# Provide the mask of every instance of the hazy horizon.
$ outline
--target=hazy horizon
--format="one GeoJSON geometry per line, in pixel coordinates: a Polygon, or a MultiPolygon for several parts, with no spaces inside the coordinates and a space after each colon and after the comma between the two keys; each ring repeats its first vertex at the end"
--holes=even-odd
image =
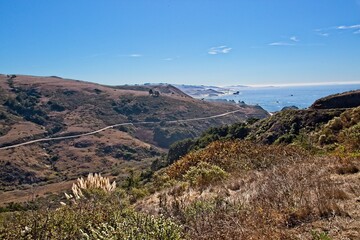
{"type": "Polygon", "coordinates": [[[189,83],[187,84],[179,82],[170,83],[168,82],[149,82],[129,83],[113,84],[109,84],[103,83],[99,81],[91,81],[84,79],[77,79],[54,75],[48,76],[50,75],[33,75],[18,73],[0,73],[4,75],[18,75],[36,77],[58,77],[65,80],[71,80],[78,81],[89,82],[102,85],[114,86],[121,85],[143,85],[150,84],[154,85],[161,84],[182,85],[189,86],[200,86],[209,87],[228,88],[249,87],[265,87],[263,88],[270,87],[295,87],[300,86],[298,87],[305,86],[325,86],[348,85],[360,85],[360,81],[348,82],[316,82],[312,83],[306,82],[300,83],[302,82],[296,83],[275,83],[253,84],[245,84],[223,85],[217,85],[209,83],[210,84],[200,84],[192,83],[194,84],[189,83]]]}
{"type": "Polygon", "coordinates": [[[105,1],[86,0],[72,1],[27,1],[23,0],[13,1],[0,0],[0,27],[4,35],[0,40],[0,72],[42,76],[58,76],[110,85],[153,83],[188,84],[225,86],[234,85],[281,85],[326,84],[326,82],[349,83],[360,83],[360,40],[360,0],[341,0],[325,1],[297,0],[293,1],[279,0],[231,0],[223,1],[215,0],[203,1],[197,0],[117,1],[113,0],[105,1]]]}

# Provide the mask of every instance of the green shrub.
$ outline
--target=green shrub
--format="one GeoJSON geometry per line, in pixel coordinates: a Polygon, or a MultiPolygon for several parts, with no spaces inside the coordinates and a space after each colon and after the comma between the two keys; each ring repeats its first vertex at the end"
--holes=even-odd
{"type": "Polygon", "coordinates": [[[101,223],[95,226],[90,226],[88,230],[81,230],[82,235],[83,239],[107,239],[140,240],[144,239],[169,240],[173,240],[182,239],[182,230],[180,226],[168,219],[161,217],[157,217],[136,213],[128,213],[122,216],[116,216],[113,222],[107,222],[101,223]]]}
{"type": "Polygon", "coordinates": [[[133,188],[130,190],[130,194],[132,198],[131,199],[132,202],[134,202],[138,200],[139,199],[143,198],[148,195],[149,195],[149,191],[148,193],[147,189],[143,188],[133,188]]]}
{"type": "Polygon", "coordinates": [[[344,142],[346,146],[347,146],[352,150],[359,150],[360,148],[360,123],[357,124],[343,131],[340,136],[340,139],[343,139],[344,142]]]}
{"type": "Polygon", "coordinates": [[[57,209],[17,212],[5,215],[0,215],[0,239],[162,239],[166,240],[175,239],[181,239],[182,228],[171,220],[163,217],[156,217],[149,215],[137,213],[132,210],[125,208],[115,194],[112,199],[106,199],[95,201],[83,201],[73,205],[62,206],[57,209]]]}
{"type": "Polygon", "coordinates": [[[184,179],[189,182],[192,186],[203,187],[213,184],[225,179],[228,175],[223,169],[215,165],[210,164],[205,162],[201,162],[196,166],[190,167],[190,169],[188,170],[184,176],[184,179]]]}
{"type": "Polygon", "coordinates": [[[296,135],[292,134],[285,134],[281,136],[277,139],[276,139],[274,143],[277,144],[289,144],[293,142],[293,141],[296,137],[296,135]]]}

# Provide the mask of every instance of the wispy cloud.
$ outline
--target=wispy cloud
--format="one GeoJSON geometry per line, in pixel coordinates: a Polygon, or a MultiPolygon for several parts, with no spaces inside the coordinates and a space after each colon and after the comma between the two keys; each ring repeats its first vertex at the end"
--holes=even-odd
{"type": "Polygon", "coordinates": [[[123,57],[127,57],[136,58],[143,57],[143,55],[142,54],[134,53],[132,54],[120,54],[117,56],[123,57]]]}
{"type": "Polygon", "coordinates": [[[335,28],[341,30],[354,29],[360,29],[360,24],[355,24],[357,25],[346,25],[338,26],[335,28]]]}
{"type": "Polygon", "coordinates": [[[360,24],[355,24],[351,25],[340,25],[326,28],[320,29],[316,29],[315,31],[317,35],[321,36],[326,37],[330,36],[330,32],[332,34],[334,34],[345,31],[348,32],[352,32],[355,34],[359,34],[360,32],[360,24]]]}
{"type": "Polygon", "coordinates": [[[318,32],[317,34],[323,37],[327,37],[331,34],[327,33],[318,32]]]}
{"type": "Polygon", "coordinates": [[[293,46],[296,44],[285,42],[272,42],[274,43],[270,43],[267,45],[272,46],[293,46]]]}
{"type": "Polygon", "coordinates": [[[285,41],[280,41],[274,42],[267,44],[270,46],[293,46],[297,45],[297,43],[301,40],[296,36],[292,36],[285,41]]]}
{"type": "Polygon", "coordinates": [[[143,55],[141,54],[129,54],[128,57],[143,57],[143,55]]]}
{"type": "Polygon", "coordinates": [[[228,53],[233,49],[224,45],[223,46],[213,47],[208,50],[208,54],[213,55],[222,54],[226,54],[228,53]]]}
{"type": "Polygon", "coordinates": [[[353,25],[345,25],[337,26],[336,29],[339,30],[350,30],[355,31],[352,33],[357,34],[359,34],[360,32],[360,24],[357,24],[353,25]]]}
{"type": "Polygon", "coordinates": [[[173,61],[180,58],[180,56],[176,56],[174,57],[170,57],[164,58],[161,60],[166,61],[173,61]]]}
{"type": "Polygon", "coordinates": [[[298,42],[301,41],[297,38],[299,37],[293,36],[289,38],[291,39],[290,40],[294,42],[298,42]]]}
{"type": "Polygon", "coordinates": [[[330,36],[329,30],[330,32],[332,29],[333,28],[328,28],[326,29],[316,29],[314,30],[316,34],[323,37],[327,37],[330,36]]]}

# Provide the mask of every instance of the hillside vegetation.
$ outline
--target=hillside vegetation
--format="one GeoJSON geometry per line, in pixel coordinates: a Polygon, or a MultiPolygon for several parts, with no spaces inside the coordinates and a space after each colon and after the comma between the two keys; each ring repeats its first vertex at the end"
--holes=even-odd
{"type": "Polygon", "coordinates": [[[299,146],[311,151],[316,151],[327,150],[332,151],[336,150],[341,151],[345,151],[358,152],[360,148],[360,136],[359,132],[360,116],[360,106],[355,108],[318,110],[313,109],[301,110],[290,109],[279,112],[268,118],[260,120],[250,119],[246,122],[239,123],[225,126],[212,128],[203,133],[199,138],[193,139],[186,139],[175,143],[170,147],[166,163],[164,164],[170,164],[188,153],[205,147],[216,140],[245,139],[256,143],[269,144],[289,144],[299,146]]]}
{"type": "Polygon", "coordinates": [[[9,239],[23,238],[28,239],[288,239],[326,240],[331,239],[360,239],[360,151],[359,147],[360,137],[360,106],[352,108],[338,109],[285,110],[265,119],[259,120],[251,118],[244,122],[211,128],[199,137],[180,141],[171,146],[168,156],[153,162],[151,168],[141,172],[133,170],[115,189],[115,184],[110,184],[116,177],[104,179],[98,175],[91,175],[86,179],[79,179],[72,188],[68,186],[64,190],[66,194],[23,204],[11,204],[1,210],[5,213],[0,214],[0,238],[9,239]]]}

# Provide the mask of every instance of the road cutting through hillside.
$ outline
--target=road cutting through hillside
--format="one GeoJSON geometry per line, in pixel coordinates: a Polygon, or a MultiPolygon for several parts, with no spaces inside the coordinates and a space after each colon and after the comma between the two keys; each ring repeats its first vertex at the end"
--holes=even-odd
{"type": "MultiPolygon", "coordinates": [[[[132,125],[141,125],[152,124],[156,124],[160,123],[160,121],[154,122],[145,121],[143,122],[133,122],[116,124],[105,127],[98,130],[93,131],[86,133],[74,135],[58,137],[47,138],[43,138],[29,141],[22,143],[12,145],[8,146],[0,147],[0,150],[4,150],[16,148],[22,146],[28,145],[40,142],[44,142],[62,140],[77,138],[85,136],[91,135],[110,129],[121,126],[132,125]]],[[[222,117],[242,111],[241,109],[233,111],[207,117],[195,118],[179,120],[166,121],[162,121],[162,123],[181,123],[193,121],[198,121],[216,118],[222,117]]]]}

